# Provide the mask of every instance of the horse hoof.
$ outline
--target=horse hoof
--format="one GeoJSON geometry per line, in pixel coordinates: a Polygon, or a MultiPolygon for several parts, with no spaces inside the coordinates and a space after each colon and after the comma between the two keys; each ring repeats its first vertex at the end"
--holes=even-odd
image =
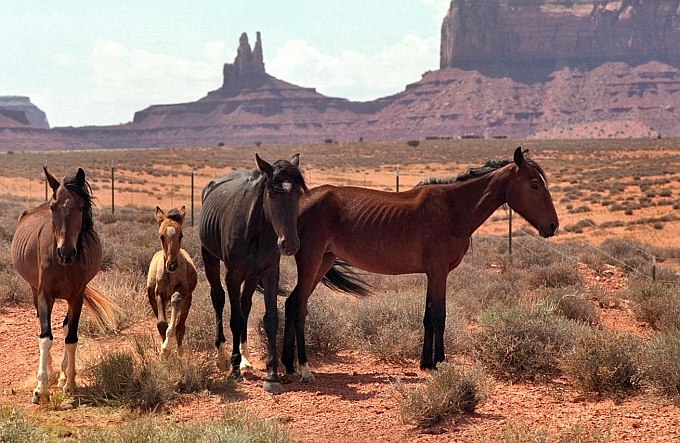
{"type": "Polygon", "coordinates": [[[32,399],[32,403],[38,405],[41,403],[41,396],[39,392],[38,391],[34,391],[32,399]]]}
{"type": "Polygon", "coordinates": [[[295,373],[285,373],[285,374],[281,376],[281,383],[284,384],[289,384],[293,382],[293,377],[291,376],[295,373]]]}
{"type": "Polygon", "coordinates": [[[251,362],[244,357],[242,356],[241,362],[240,365],[240,369],[241,371],[250,372],[252,371],[252,366],[251,362]]]}
{"type": "Polygon", "coordinates": [[[218,358],[216,362],[216,364],[219,370],[223,372],[226,372],[228,368],[227,360],[225,359],[220,359],[218,358]]]}
{"type": "Polygon", "coordinates": [[[283,392],[283,387],[282,383],[278,382],[276,382],[264,381],[263,386],[264,390],[267,392],[274,394],[279,394],[283,392]]]}
{"type": "Polygon", "coordinates": [[[315,379],[314,375],[310,374],[306,376],[301,376],[301,382],[306,383],[310,383],[315,381],[315,379]]]}

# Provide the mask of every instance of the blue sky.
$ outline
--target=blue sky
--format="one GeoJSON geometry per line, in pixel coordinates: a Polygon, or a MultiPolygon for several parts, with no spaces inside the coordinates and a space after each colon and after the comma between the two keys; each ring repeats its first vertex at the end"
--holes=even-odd
{"type": "Polygon", "coordinates": [[[127,123],[135,112],[151,105],[194,101],[222,84],[222,64],[233,61],[241,32],[247,32],[252,46],[256,30],[262,33],[266,71],[273,76],[302,86],[315,87],[323,94],[355,100],[369,100],[399,92],[409,83],[417,81],[426,70],[438,69],[440,26],[451,0],[291,0],[241,1],[221,0],[168,1],[0,0],[0,95],[25,95],[46,112],[51,126],[76,126],[127,123]]]}

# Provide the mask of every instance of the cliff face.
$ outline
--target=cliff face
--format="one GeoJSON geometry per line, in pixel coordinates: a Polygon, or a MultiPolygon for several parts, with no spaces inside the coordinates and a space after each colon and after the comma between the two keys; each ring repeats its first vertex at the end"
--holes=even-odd
{"type": "Polygon", "coordinates": [[[49,128],[49,125],[45,113],[32,103],[28,97],[20,96],[0,96],[0,116],[3,116],[0,120],[0,127],[16,127],[27,126],[44,129],[49,128]]]}
{"type": "Polygon", "coordinates": [[[492,65],[519,66],[528,64],[536,68],[554,69],[565,65],[591,68],[606,62],[624,62],[635,65],[654,60],[680,67],[680,0],[640,0],[598,1],[528,0],[453,0],[442,25],[441,36],[440,67],[484,68],[492,65]]]}

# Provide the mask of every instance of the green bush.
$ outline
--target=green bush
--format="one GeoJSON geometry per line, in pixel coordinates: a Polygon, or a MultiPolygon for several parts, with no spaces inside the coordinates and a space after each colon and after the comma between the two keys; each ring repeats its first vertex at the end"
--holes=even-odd
{"type": "Polygon", "coordinates": [[[465,413],[470,414],[474,413],[477,406],[487,397],[489,388],[489,381],[480,368],[466,368],[442,362],[426,383],[412,390],[398,382],[395,387],[399,396],[401,413],[405,422],[414,423],[421,427],[429,427],[442,421],[452,414],[465,413]]]}
{"type": "Polygon", "coordinates": [[[510,307],[493,307],[483,313],[480,319],[481,328],[474,336],[473,341],[474,355],[494,375],[512,381],[537,378],[541,376],[559,374],[559,359],[567,352],[571,350],[580,332],[578,325],[564,318],[551,314],[551,309],[544,305],[530,306],[518,304],[510,307]]]}
{"type": "Polygon", "coordinates": [[[599,323],[599,311],[595,305],[588,298],[588,294],[584,293],[580,286],[571,286],[569,287],[546,288],[541,291],[541,295],[546,303],[550,304],[554,307],[555,313],[575,321],[591,325],[599,323]]]}
{"type": "Polygon", "coordinates": [[[566,374],[575,380],[580,389],[585,392],[608,393],[626,393],[639,389],[642,375],[641,362],[644,347],[641,339],[628,335],[620,335],[613,332],[601,330],[593,330],[588,333],[584,334],[576,344],[573,351],[563,358],[561,366],[566,374]]]}

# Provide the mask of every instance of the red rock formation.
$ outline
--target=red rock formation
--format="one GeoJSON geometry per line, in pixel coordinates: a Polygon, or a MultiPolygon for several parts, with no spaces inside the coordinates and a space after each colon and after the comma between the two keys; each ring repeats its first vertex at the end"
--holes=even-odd
{"type": "Polygon", "coordinates": [[[599,1],[525,0],[453,0],[442,26],[440,68],[452,67],[481,68],[499,64],[508,66],[529,65],[534,69],[541,67],[551,70],[561,65],[593,67],[606,62],[622,61],[634,65],[653,60],[680,66],[680,0],[637,0],[599,1]]]}

